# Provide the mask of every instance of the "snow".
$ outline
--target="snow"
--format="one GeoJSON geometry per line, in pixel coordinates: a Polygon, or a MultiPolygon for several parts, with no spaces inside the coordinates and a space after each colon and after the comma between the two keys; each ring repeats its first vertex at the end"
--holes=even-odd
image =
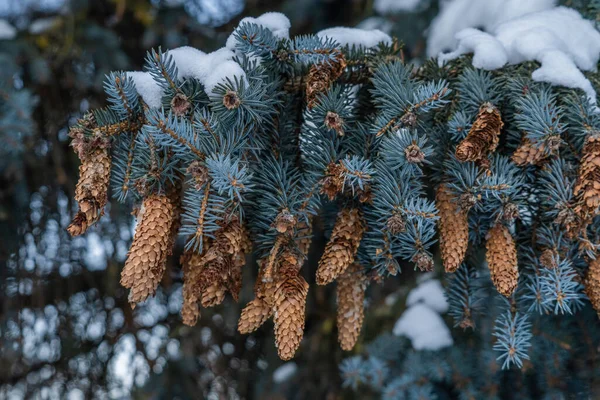
{"type": "Polygon", "coordinates": [[[235,77],[247,83],[245,73],[239,64],[232,59],[235,55],[229,48],[222,48],[207,54],[188,45],[168,51],[173,58],[178,69],[178,74],[180,79],[187,78],[194,78],[199,80],[205,87],[205,91],[207,95],[212,96],[212,91],[218,84],[227,82],[228,77],[233,83],[235,77]]]}
{"type": "Polygon", "coordinates": [[[439,313],[445,313],[448,309],[448,304],[440,281],[436,279],[431,279],[420,284],[409,292],[406,303],[408,307],[420,303],[424,304],[433,310],[439,313]]]}
{"type": "Polygon", "coordinates": [[[273,382],[277,384],[282,383],[290,378],[295,374],[297,370],[297,366],[295,362],[286,362],[277,368],[273,373],[273,382]]]}
{"type": "Polygon", "coordinates": [[[17,32],[16,28],[12,26],[9,22],[4,19],[0,19],[0,40],[10,40],[16,37],[17,32]]]}
{"type": "Polygon", "coordinates": [[[581,89],[585,92],[592,103],[596,104],[596,94],[590,82],[586,79],[581,70],[595,71],[600,55],[600,34],[589,21],[583,18],[577,11],[564,7],[557,7],[552,9],[528,14],[500,23],[489,33],[470,28],[463,30],[456,35],[458,46],[454,51],[439,56],[438,60],[440,64],[470,52],[474,53],[473,66],[488,70],[498,69],[507,64],[515,64],[527,61],[538,61],[542,66],[533,72],[532,78],[537,81],[548,82],[552,84],[581,89]]]}
{"type": "Polygon", "coordinates": [[[378,29],[386,33],[386,34],[390,34],[393,28],[393,23],[385,18],[372,16],[366,19],[359,23],[356,27],[357,28],[365,30],[371,30],[378,29]]]}
{"type": "Polygon", "coordinates": [[[161,101],[163,93],[160,87],[148,72],[132,71],[127,73],[127,75],[132,78],[138,93],[149,107],[154,108],[160,108],[162,103],[161,101]]]}
{"type": "Polygon", "coordinates": [[[385,15],[386,14],[391,14],[401,12],[409,12],[413,11],[417,9],[422,0],[375,0],[373,7],[377,13],[385,15]]]}
{"type": "Polygon", "coordinates": [[[317,32],[317,37],[327,37],[332,39],[339,43],[342,46],[352,46],[368,48],[372,48],[377,46],[381,42],[388,44],[392,43],[391,37],[387,34],[377,29],[371,30],[343,27],[336,27],[327,29],[317,32]]]}
{"type": "MultiPolygon", "coordinates": [[[[219,83],[224,83],[229,79],[235,83],[235,77],[247,84],[246,75],[242,68],[237,62],[233,61],[234,53],[230,50],[226,48],[222,48],[211,53],[205,53],[197,49],[188,46],[184,46],[168,51],[168,54],[173,58],[178,70],[178,79],[184,79],[193,78],[198,80],[204,85],[207,96],[213,96],[213,90],[219,83]]],[[[146,103],[153,108],[160,108],[162,104],[161,99],[163,95],[163,91],[148,72],[139,72],[128,72],[128,75],[133,78],[137,91],[146,103]]]]}
{"type": "Polygon", "coordinates": [[[411,340],[413,348],[417,350],[430,350],[435,351],[453,345],[453,340],[449,330],[441,317],[433,310],[423,303],[418,303],[409,307],[396,322],[393,331],[394,335],[399,336],[406,336],[411,340]]]}
{"type": "Polygon", "coordinates": [[[458,40],[455,36],[459,31],[468,28],[480,28],[489,33],[500,23],[531,13],[550,9],[555,6],[557,0],[526,0],[454,0],[441,3],[441,11],[432,22],[429,31],[427,43],[427,55],[434,58],[438,53],[456,48],[458,40]]]}
{"type": "MultiPolygon", "coordinates": [[[[282,13],[274,12],[267,12],[256,18],[250,17],[246,17],[241,20],[238,26],[244,23],[253,23],[270,30],[277,39],[289,39],[289,30],[291,26],[290,20],[282,13]]],[[[234,51],[236,42],[234,32],[228,38],[225,47],[234,51]]]]}

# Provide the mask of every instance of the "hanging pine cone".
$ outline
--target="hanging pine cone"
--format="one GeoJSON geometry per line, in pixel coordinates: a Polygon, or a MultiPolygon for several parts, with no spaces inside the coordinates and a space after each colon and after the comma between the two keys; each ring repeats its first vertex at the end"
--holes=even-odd
{"type": "Polygon", "coordinates": [[[584,290],[591,303],[593,307],[597,312],[600,318],[600,258],[598,257],[590,262],[590,263],[583,282],[584,284],[584,290]]]}
{"type": "Polygon", "coordinates": [[[457,270],[463,261],[465,256],[468,245],[468,209],[459,207],[453,194],[444,185],[440,185],[437,190],[436,195],[436,203],[439,213],[438,227],[440,236],[440,248],[443,262],[446,272],[453,272],[457,270]]]}
{"type": "Polygon", "coordinates": [[[79,178],[75,192],[75,199],[79,204],[79,210],[72,222],[67,229],[72,236],[82,235],[88,227],[99,220],[108,201],[108,187],[110,178],[111,164],[108,148],[99,148],[91,152],[83,159],[79,169],[79,178]]]}
{"type": "Polygon", "coordinates": [[[578,200],[575,210],[582,220],[588,220],[598,215],[600,204],[600,132],[596,131],[588,136],[583,147],[582,156],[580,163],[577,182],[574,188],[574,194],[578,200]]]}
{"type": "Polygon", "coordinates": [[[274,320],[275,340],[279,357],[283,360],[288,360],[292,358],[300,344],[304,332],[306,299],[309,286],[302,276],[298,276],[299,265],[293,265],[290,262],[288,267],[283,262],[279,272],[278,281],[276,285],[274,299],[274,320]]]}
{"type": "Polygon", "coordinates": [[[499,137],[503,124],[500,113],[497,107],[490,103],[485,102],[480,108],[477,117],[466,138],[461,141],[456,149],[456,156],[459,161],[480,161],[487,157],[490,153],[494,152],[499,142],[499,137]]]}
{"type": "Polygon", "coordinates": [[[121,275],[121,284],[125,287],[131,289],[129,296],[129,302],[133,305],[144,300],[149,296],[154,294],[158,285],[161,280],[165,270],[167,257],[171,250],[168,245],[172,244],[171,233],[171,227],[175,220],[175,211],[176,205],[172,203],[169,197],[164,195],[151,195],[144,200],[142,207],[138,216],[139,220],[131,247],[121,275]]]}
{"type": "Polygon", "coordinates": [[[486,257],[492,280],[498,292],[508,298],[513,293],[517,286],[519,274],[517,263],[517,252],[515,242],[507,227],[499,223],[489,230],[486,246],[486,257]]]}
{"type": "Polygon", "coordinates": [[[262,267],[263,262],[259,261],[260,268],[254,290],[255,292],[255,299],[248,303],[242,311],[238,324],[238,331],[243,334],[251,333],[257,329],[272,315],[275,302],[275,284],[273,281],[265,282],[261,276],[264,271],[262,267]]]}
{"type": "Polygon", "coordinates": [[[181,259],[181,263],[183,267],[183,291],[182,289],[183,302],[181,312],[183,323],[189,326],[194,326],[200,316],[198,301],[202,294],[200,287],[201,286],[196,284],[200,279],[202,268],[201,262],[202,258],[201,254],[190,252],[183,255],[181,259]]]}
{"type": "Polygon", "coordinates": [[[311,222],[309,219],[309,223],[303,222],[305,221],[300,221],[298,225],[298,232],[297,236],[298,238],[296,241],[300,251],[305,255],[307,255],[311,245],[312,241],[312,229],[311,222]]]}
{"type": "Polygon", "coordinates": [[[366,287],[368,282],[362,268],[359,264],[354,263],[342,274],[337,278],[337,316],[338,340],[342,349],[348,351],[353,348],[359,336],[364,318],[364,300],[366,287]]]}
{"type": "Polygon", "coordinates": [[[306,96],[308,108],[312,109],[316,103],[318,97],[329,89],[335,80],[339,78],[346,67],[346,61],[343,53],[339,52],[335,56],[334,60],[328,63],[315,64],[311,67],[307,78],[306,89],[306,96]]]}
{"type": "Polygon", "coordinates": [[[333,281],[353,263],[363,234],[366,228],[360,211],[357,209],[346,208],[338,213],[336,221],[331,237],[326,246],[323,255],[320,260],[317,271],[316,280],[317,284],[324,285],[333,281]]]}
{"type": "Polygon", "coordinates": [[[249,250],[249,240],[247,236],[247,232],[236,219],[219,229],[215,235],[215,239],[207,242],[204,247],[205,251],[202,255],[194,253],[183,260],[184,268],[184,280],[183,291],[184,303],[182,309],[183,322],[188,325],[195,325],[199,312],[197,303],[199,298],[203,307],[210,307],[220,304],[223,300],[227,291],[231,293],[232,297],[237,301],[242,282],[242,268],[245,263],[245,252],[249,250]]]}

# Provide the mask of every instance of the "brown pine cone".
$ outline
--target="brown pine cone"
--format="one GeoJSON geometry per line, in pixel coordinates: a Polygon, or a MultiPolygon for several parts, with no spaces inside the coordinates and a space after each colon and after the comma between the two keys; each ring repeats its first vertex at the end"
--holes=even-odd
{"type": "Polygon", "coordinates": [[[211,307],[218,305],[222,303],[225,297],[226,292],[226,288],[219,282],[214,282],[203,291],[201,297],[201,305],[206,308],[211,307]]]}
{"type": "Polygon", "coordinates": [[[515,151],[512,156],[512,160],[515,164],[519,166],[532,165],[538,165],[542,163],[549,155],[546,149],[545,143],[543,142],[539,144],[534,144],[526,138],[523,138],[521,143],[515,151]]]}
{"type": "Polygon", "coordinates": [[[358,250],[359,245],[366,228],[365,223],[359,210],[355,209],[346,208],[339,212],[336,221],[331,237],[328,242],[319,263],[317,271],[316,280],[317,284],[324,285],[332,282],[353,263],[358,250]]]}
{"type": "Polygon", "coordinates": [[[309,286],[302,276],[290,276],[284,275],[278,282],[275,293],[274,320],[275,339],[279,357],[283,360],[288,360],[292,358],[300,344],[304,332],[306,299],[309,286]]]}
{"type": "Polygon", "coordinates": [[[98,148],[89,153],[83,160],[79,168],[79,178],[75,192],[75,199],[79,204],[79,210],[72,222],[67,229],[72,236],[82,235],[87,229],[87,228],[99,220],[103,213],[106,204],[108,200],[108,189],[110,177],[111,163],[108,148],[98,148]]]}
{"type": "Polygon", "coordinates": [[[459,268],[464,259],[468,245],[468,210],[459,207],[454,196],[444,185],[440,185],[437,190],[436,195],[436,203],[439,213],[438,227],[440,236],[440,248],[443,262],[446,272],[454,272],[459,268]]]}
{"type": "Polygon", "coordinates": [[[200,289],[200,285],[197,284],[200,280],[201,273],[203,268],[201,264],[202,255],[197,253],[186,253],[182,256],[181,261],[183,268],[183,289],[182,293],[183,297],[183,302],[181,312],[183,323],[189,326],[194,326],[200,316],[198,301],[202,294],[200,289]]]}
{"type": "Polygon", "coordinates": [[[139,214],[139,220],[131,247],[121,275],[121,284],[125,287],[131,289],[129,296],[129,302],[133,304],[143,301],[149,296],[154,294],[158,285],[161,280],[165,270],[167,257],[171,250],[169,246],[172,242],[171,237],[171,228],[175,218],[175,206],[166,195],[151,195],[145,199],[139,214]]]}
{"type": "Polygon", "coordinates": [[[597,257],[596,259],[591,261],[590,263],[583,282],[585,287],[584,290],[591,303],[593,307],[597,312],[600,318],[600,258],[597,257]]]}
{"type": "Polygon", "coordinates": [[[252,332],[259,328],[273,313],[273,307],[268,304],[267,302],[260,298],[257,297],[248,303],[242,311],[238,324],[238,331],[243,334],[247,334],[252,332]]]}
{"type": "Polygon", "coordinates": [[[359,336],[364,318],[364,302],[365,292],[368,281],[361,266],[355,262],[341,275],[337,278],[337,316],[338,340],[342,349],[348,351],[353,348],[359,336]]]}
{"type": "Polygon", "coordinates": [[[499,223],[489,230],[486,246],[486,257],[492,280],[498,292],[508,298],[513,293],[517,286],[519,274],[517,263],[517,252],[515,242],[507,227],[499,223]]]}
{"type": "Polygon", "coordinates": [[[500,113],[497,107],[490,103],[486,102],[480,108],[476,120],[472,126],[466,138],[461,141],[456,149],[456,156],[459,161],[479,161],[487,157],[491,153],[495,151],[499,141],[499,137],[503,124],[500,113]]]}
{"type": "Polygon", "coordinates": [[[316,103],[319,96],[324,93],[330,88],[334,81],[340,77],[346,67],[346,61],[344,56],[340,51],[336,56],[334,61],[329,63],[315,64],[311,67],[307,78],[306,89],[306,96],[308,108],[312,109],[316,103]]]}
{"type": "Polygon", "coordinates": [[[599,214],[600,200],[600,131],[595,131],[588,136],[583,147],[582,156],[580,163],[577,182],[574,188],[574,194],[578,200],[575,210],[582,220],[589,220],[599,214]]]}

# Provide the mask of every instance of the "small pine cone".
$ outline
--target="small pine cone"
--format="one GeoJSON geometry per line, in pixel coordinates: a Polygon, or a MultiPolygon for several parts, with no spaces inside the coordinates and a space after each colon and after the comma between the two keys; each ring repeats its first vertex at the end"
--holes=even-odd
{"type": "Polygon", "coordinates": [[[338,340],[342,349],[348,351],[353,348],[357,340],[361,330],[364,317],[364,302],[365,292],[367,285],[367,278],[359,264],[353,263],[337,280],[337,316],[338,340]]]}
{"type": "Polygon", "coordinates": [[[242,285],[242,268],[245,264],[245,256],[241,251],[232,256],[232,260],[229,264],[229,268],[227,272],[227,278],[225,284],[225,286],[232,296],[237,303],[242,285]]]}
{"type": "Polygon", "coordinates": [[[597,258],[591,261],[590,263],[583,282],[585,288],[584,290],[591,303],[593,307],[597,312],[600,318],[600,258],[597,258]]]}
{"type": "Polygon", "coordinates": [[[545,148],[545,144],[543,142],[538,145],[534,144],[526,138],[523,138],[521,143],[515,151],[512,156],[512,160],[515,164],[519,166],[532,165],[538,165],[547,158],[549,154],[547,152],[545,148]]]}
{"type": "Polygon", "coordinates": [[[457,159],[461,161],[478,161],[484,159],[491,153],[495,151],[499,141],[499,137],[503,124],[500,113],[497,107],[490,103],[484,103],[480,108],[477,117],[466,138],[461,141],[457,147],[456,152],[457,159]]]}
{"type": "Polygon", "coordinates": [[[320,192],[326,195],[330,200],[334,200],[337,194],[341,193],[344,187],[344,174],[346,170],[344,166],[340,163],[334,163],[332,162],[328,164],[325,172],[325,176],[321,182],[320,192]]]}
{"type": "Polygon", "coordinates": [[[181,312],[183,323],[189,326],[194,326],[200,316],[198,301],[202,293],[198,284],[202,271],[202,264],[201,266],[202,255],[197,253],[187,253],[182,256],[181,262],[183,266],[183,302],[181,312]]]}
{"type": "Polygon", "coordinates": [[[517,252],[515,242],[507,227],[502,224],[496,224],[488,233],[488,237],[486,245],[486,257],[492,280],[498,292],[507,297],[511,296],[517,286],[519,274],[517,264],[517,252]]]}
{"type": "Polygon", "coordinates": [[[300,344],[304,332],[306,299],[309,286],[302,276],[297,275],[295,276],[285,276],[278,282],[275,294],[275,303],[273,311],[274,319],[275,340],[279,357],[283,360],[288,360],[292,358],[300,344]]]}
{"type": "Polygon", "coordinates": [[[168,245],[172,244],[171,233],[171,228],[174,221],[176,207],[166,195],[151,195],[144,200],[139,216],[139,220],[131,247],[121,275],[121,284],[125,287],[131,289],[129,296],[129,302],[133,304],[143,301],[149,296],[154,294],[158,285],[161,280],[165,270],[167,257],[171,250],[168,245]]]}
{"type": "Polygon", "coordinates": [[[578,204],[575,209],[577,214],[585,221],[599,214],[600,202],[600,130],[589,135],[586,140],[583,149],[578,172],[578,177],[577,182],[574,188],[574,194],[578,200],[578,204]]]}
{"type": "Polygon", "coordinates": [[[218,305],[222,303],[225,297],[226,292],[226,288],[219,282],[215,282],[210,285],[202,292],[201,301],[202,306],[206,308],[211,307],[218,305]]]}
{"type": "Polygon", "coordinates": [[[107,148],[98,148],[84,158],[79,168],[79,180],[75,192],[75,199],[79,204],[79,210],[72,222],[67,229],[72,236],[82,235],[88,227],[97,222],[103,213],[104,208],[108,200],[108,187],[110,178],[111,164],[109,153],[107,148]]]}
{"type": "Polygon", "coordinates": [[[454,198],[453,194],[442,184],[436,192],[436,205],[439,211],[438,227],[440,236],[440,248],[443,262],[446,272],[455,272],[460,266],[464,259],[468,245],[468,210],[464,208],[460,208],[454,198]]]}
{"type": "Polygon", "coordinates": [[[346,270],[354,261],[363,234],[366,228],[365,223],[359,210],[346,208],[339,213],[330,239],[319,262],[316,278],[317,284],[322,285],[330,283],[346,270]]]}
{"type": "Polygon", "coordinates": [[[308,108],[312,109],[316,103],[319,96],[327,91],[333,83],[343,72],[346,67],[346,61],[344,56],[340,51],[333,61],[329,63],[315,64],[311,67],[307,78],[306,89],[306,96],[308,108]]]}
{"type": "Polygon", "coordinates": [[[238,324],[238,331],[243,334],[247,334],[252,332],[259,328],[273,313],[273,308],[264,300],[257,297],[247,304],[245,308],[242,311],[238,324]]]}

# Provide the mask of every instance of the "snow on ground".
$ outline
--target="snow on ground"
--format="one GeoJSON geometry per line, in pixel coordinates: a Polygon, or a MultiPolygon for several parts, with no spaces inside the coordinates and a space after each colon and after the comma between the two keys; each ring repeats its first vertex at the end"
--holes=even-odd
{"type": "Polygon", "coordinates": [[[594,71],[600,57],[600,34],[589,21],[585,19],[575,10],[564,7],[557,7],[552,9],[528,14],[502,22],[488,33],[472,28],[464,29],[457,34],[458,46],[454,51],[439,55],[438,60],[440,64],[468,53],[474,53],[473,63],[475,67],[490,70],[498,69],[507,64],[515,64],[527,61],[538,61],[542,66],[533,72],[532,78],[537,81],[541,81],[563,86],[582,89],[593,103],[596,104],[596,94],[591,84],[580,70],[594,71]]]}
{"type": "Polygon", "coordinates": [[[353,45],[357,47],[371,48],[376,47],[381,41],[387,44],[391,44],[392,40],[389,35],[377,29],[371,30],[367,30],[355,28],[341,27],[335,27],[320,31],[316,35],[319,37],[327,37],[332,39],[339,43],[342,46],[351,46],[353,45]]]}
{"type": "Polygon", "coordinates": [[[398,336],[406,336],[411,340],[413,348],[417,350],[430,350],[435,351],[453,345],[453,340],[449,330],[444,321],[437,312],[422,303],[417,303],[407,308],[400,318],[397,321],[393,329],[393,333],[398,336]]]}
{"type": "Polygon", "coordinates": [[[459,31],[468,28],[481,28],[487,32],[491,32],[497,25],[508,20],[534,12],[550,9],[555,6],[556,0],[455,0],[441,3],[441,10],[437,17],[433,20],[429,29],[427,44],[427,55],[434,58],[438,53],[456,48],[458,40],[455,36],[459,31]]]}
{"type": "Polygon", "coordinates": [[[440,281],[436,279],[431,279],[420,284],[409,292],[406,303],[407,306],[411,306],[421,302],[438,313],[445,313],[448,309],[448,304],[440,281]]]}
{"type": "Polygon", "coordinates": [[[403,12],[409,12],[413,11],[418,8],[422,0],[375,0],[373,7],[376,12],[383,15],[396,13],[403,12]]]}

